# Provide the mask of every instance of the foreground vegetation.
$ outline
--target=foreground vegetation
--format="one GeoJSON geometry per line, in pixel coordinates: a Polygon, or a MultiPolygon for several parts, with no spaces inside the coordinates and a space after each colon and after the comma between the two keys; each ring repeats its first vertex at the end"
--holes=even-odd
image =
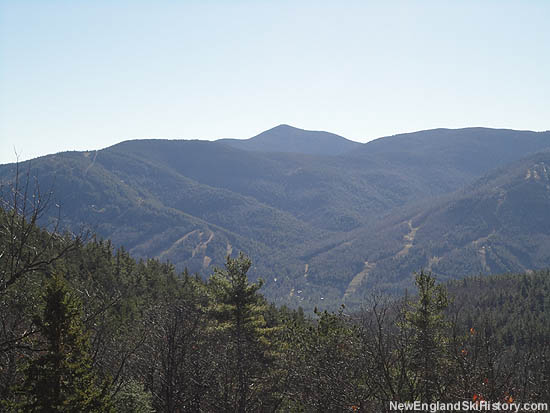
{"type": "Polygon", "coordinates": [[[421,272],[416,277],[417,294],[396,301],[373,296],[361,312],[348,313],[344,306],[338,313],[318,312],[306,316],[303,311],[270,305],[259,292],[263,282],[250,283],[246,275],[252,263],[246,256],[228,257],[224,269],[217,269],[207,281],[186,272],[178,274],[171,265],[154,260],[136,261],[124,249],[116,249],[107,241],[64,235],[35,226],[41,206],[16,196],[7,208],[0,208],[0,406],[4,411],[25,412],[162,412],[389,411],[389,401],[435,401],[482,400],[501,401],[550,401],[550,272],[468,279],[448,285],[437,284],[431,275],[421,272]]]}

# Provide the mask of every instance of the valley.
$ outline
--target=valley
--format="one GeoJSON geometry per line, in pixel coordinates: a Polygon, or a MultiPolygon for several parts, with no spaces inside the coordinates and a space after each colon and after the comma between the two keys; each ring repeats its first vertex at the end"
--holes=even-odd
{"type": "MultiPolygon", "coordinates": [[[[250,277],[264,279],[263,293],[277,304],[308,307],[335,308],[341,303],[353,306],[374,290],[392,295],[400,294],[412,286],[411,274],[424,268],[444,280],[472,275],[541,269],[550,265],[550,230],[546,211],[550,210],[550,154],[550,133],[476,128],[431,130],[387,137],[361,144],[327,132],[306,131],[282,124],[250,139],[209,141],[185,140],[144,140],[128,141],[94,152],[66,152],[42,157],[18,165],[39,182],[41,187],[52,191],[60,208],[62,225],[73,233],[85,227],[142,258],[157,258],[204,277],[223,265],[226,256],[246,252],[253,260],[250,277]]],[[[14,179],[15,164],[0,165],[0,178],[5,185],[14,179]]],[[[44,219],[43,226],[53,222],[56,211],[52,210],[44,219]]]]}

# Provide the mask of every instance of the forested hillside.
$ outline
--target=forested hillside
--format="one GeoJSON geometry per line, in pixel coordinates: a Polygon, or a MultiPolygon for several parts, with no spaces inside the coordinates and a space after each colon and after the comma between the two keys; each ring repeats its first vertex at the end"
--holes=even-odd
{"type": "Polygon", "coordinates": [[[445,286],[426,273],[415,274],[416,292],[401,299],[386,300],[372,293],[360,313],[343,307],[335,313],[317,311],[312,315],[270,304],[258,291],[263,281],[252,282],[246,277],[252,262],[243,254],[229,259],[206,280],[175,271],[173,266],[154,260],[135,260],[130,254],[90,235],[71,236],[43,230],[35,226],[47,199],[29,196],[24,198],[24,185],[18,194],[9,193],[0,211],[0,322],[0,407],[8,412],[56,411],[122,412],[335,411],[389,411],[389,401],[440,401],[547,402],[550,397],[550,311],[550,273],[546,272],[468,279],[445,286]]]}
{"type": "Polygon", "coordinates": [[[365,290],[376,288],[392,294],[401,293],[411,285],[411,279],[402,275],[423,268],[436,274],[442,281],[469,275],[528,271],[547,267],[550,260],[550,224],[548,212],[550,208],[550,152],[541,152],[493,171],[458,191],[396,210],[374,227],[351,232],[341,243],[310,258],[310,267],[320,278],[319,283],[336,283],[348,279],[351,286],[346,297],[348,304],[354,300],[361,300],[365,290]],[[363,291],[352,284],[361,281],[363,291]]]}
{"type": "Polygon", "coordinates": [[[5,186],[13,182],[17,169],[39,183],[42,192],[52,191],[59,208],[50,208],[40,222],[43,226],[60,218],[60,225],[74,232],[87,228],[140,258],[155,258],[174,264],[177,270],[208,276],[216,266],[223,266],[226,256],[243,250],[255,260],[249,274],[254,281],[260,275],[266,280],[261,292],[279,304],[336,309],[341,303],[356,306],[373,287],[397,295],[412,285],[411,272],[425,267],[445,279],[481,273],[534,270],[550,265],[546,246],[549,235],[545,212],[548,207],[546,153],[532,154],[550,148],[550,133],[473,128],[454,130],[440,129],[382,138],[362,145],[329,133],[305,131],[282,125],[248,140],[222,141],[150,140],[127,141],[99,151],[58,153],[25,162],[0,166],[0,180],[5,186]]]}

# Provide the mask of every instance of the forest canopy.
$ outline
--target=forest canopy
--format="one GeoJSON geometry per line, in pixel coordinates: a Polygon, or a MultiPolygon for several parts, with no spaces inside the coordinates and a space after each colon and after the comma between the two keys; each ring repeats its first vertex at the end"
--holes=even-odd
{"type": "Polygon", "coordinates": [[[35,225],[41,208],[31,204],[11,203],[0,208],[0,395],[2,410],[18,412],[66,411],[117,412],[389,411],[389,401],[517,400],[534,402],[550,400],[550,272],[472,278],[441,285],[430,273],[416,273],[416,294],[392,299],[373,296],[360,311],[320,312],[306,314],[300,309],[273,306],[261,294],[262,281],[250,282],[246,276],[253,262],[243,254],[231,257],[206,280],[157,260],[136,260],[122,248],[114,248],[109,241],[48,231],[35,225]]]}

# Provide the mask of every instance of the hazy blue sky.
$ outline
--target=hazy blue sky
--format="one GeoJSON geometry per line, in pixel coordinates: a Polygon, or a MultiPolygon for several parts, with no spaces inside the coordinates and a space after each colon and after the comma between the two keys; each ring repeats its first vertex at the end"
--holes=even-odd
{"type": "Polygon", "coordinates": [[[401,132],[441,127],[481,126],[537,130],[550,130],[550,1],[463,0],[347,1],[111,1],[0,0],[0,163],[15,161],[14,146],[22,159],[63,150],[99,149],[123,140],[148,137],[216,139],[222,137],[247,138],[283,122],[306,129],[327,130],[360,142],[401,132]]]}

